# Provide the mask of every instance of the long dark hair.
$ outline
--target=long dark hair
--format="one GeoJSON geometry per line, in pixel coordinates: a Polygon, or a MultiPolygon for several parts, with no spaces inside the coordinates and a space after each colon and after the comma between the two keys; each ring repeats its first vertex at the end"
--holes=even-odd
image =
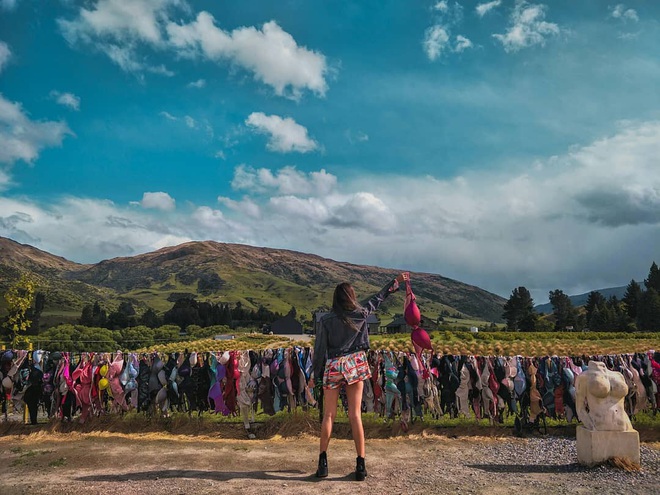
{"type": "Polygon", "coordinates": [[[350,313],[361,307],[358,302],[357,303],[355,292],[352,286],[347,282],[343,282],[338,284],[334,291],[332,308],[333,312],[337,315],[344,324],[356,331],[360,330],[359,329],[347,313],[350,313]]]}

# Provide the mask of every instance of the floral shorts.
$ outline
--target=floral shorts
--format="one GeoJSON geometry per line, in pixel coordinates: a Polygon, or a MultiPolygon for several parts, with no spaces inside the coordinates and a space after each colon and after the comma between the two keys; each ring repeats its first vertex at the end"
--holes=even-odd
{"type": "Polygon", "coordinates": [[[323,378],[323,387],[329,389],[337,389],[345,384],[350,385],[370,378],[371,374],[365,351],[359,351],[351,354],[330,359],[326,363],[323,378]]]}

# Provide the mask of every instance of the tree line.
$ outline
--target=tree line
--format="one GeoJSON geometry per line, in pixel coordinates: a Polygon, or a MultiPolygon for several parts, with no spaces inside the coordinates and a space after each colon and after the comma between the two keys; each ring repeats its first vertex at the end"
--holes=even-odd
{"type": "MultiPolygon", "coordinates": [[[[280,313],[270,311],[261,304],[256,310],[245,308],[239,300],[233,307],[228,303],[222,303],[200,302],[193,298],[179,298],[174,303],[172,307],[161,316],[149,307],[142,315],[138,315],[132,303],[127,301],[122,301],[116,310],[109,313],[98,302],[84,306],[79,321],[79,325],[116,330],[130,327],[143,326],[154,329],[163,325],[175,325],[183,330],[190,326],[208,327],[223,325],[233,328],[255,326],[259,326],[265,323],[270,323],[282,317],[280,313]]],[[[295,307],[289,312],[295,314],[295,307]]]]}
{"type": "Polygon", "coordinates": [[[506,322],[508,330],[525,332],[540,331],[583,331],[614,332],[618,331],[631,332],[637,331],[648,332],[660,331],[660,270],[654,261],[650,268],[648,276],[641,285],[633,279],[627,286],[625,294],[620,301],[615,295],[606,298],[599,292],[591,291],[583,308],[575,308],[568,295],[558,289],[549,292],[549,298],[553,309],[552,314],[547,317],[538,314],[534,308],[534,302],[528,289],[523,286],[514,289],[504,308],[503,318],[506,322]]]}

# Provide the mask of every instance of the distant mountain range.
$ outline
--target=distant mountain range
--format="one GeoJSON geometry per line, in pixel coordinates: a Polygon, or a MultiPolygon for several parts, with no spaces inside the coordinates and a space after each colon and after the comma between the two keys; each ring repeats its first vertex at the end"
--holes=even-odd
{"type": "MultiPolygon", "coordinates": [[[[599,292],[606,300],[612,296],[616,296],[619,300],[623,298],[627,289],[627,286],[622,286],[620,287],[615,287],[611,288],[599,289],[582,294],[570,296],[569,297],[574,307],[582,306],[586,304],[590,292],[599,292]]],[[[553,309],[551,302],[535,306],[536,313],[543,313],[545,314],[552,313],[553,309]]]]}
{"type": "MultiPolygon", "coordinates": [[[[24,271],[38,279],[41,291],[47,296],[43,314],[49,324],[77,319],[83,306],[98,301],[112,311],[122,301],[131,301],[139,311],[148,307],[160,312],[170,309],[178,297],[194,297],[201,300],[234,304],[240,302],[244,307],[257,309],[261,305],[272,311],[287,313],[293,306],[300,317],[311,320],[312,311],[331,305],[332,293],[337,283],[349,280],[355,287],[359,297],[369,297],[402,270],[346,263],[299,252],[209,241],[191,242],[135,256],[109,259],[95,264],[80,264],[0,236],[0,292],[4,292],[24,271]]],[[[435,274],[413,272],[411,278],[418,304],[425,314],[438,315],[444,310],[454,313],[458,312],[469,318],[500,322],[506,299],[482,289],[435,274]]],[[[385,302],[384,311],[392,315],[402,312],[403,296],[401,291],[385,302]]]]}

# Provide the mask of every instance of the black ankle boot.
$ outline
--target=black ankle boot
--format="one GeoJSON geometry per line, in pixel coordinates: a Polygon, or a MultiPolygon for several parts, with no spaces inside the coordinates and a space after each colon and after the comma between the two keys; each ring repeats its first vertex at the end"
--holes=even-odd
{"type": "Polygon", "coordinates": [[[355,477],[356,481],[364,481],[367,475],[367,469],[366,471],[365,461],[364,457],[357,456],[356,464],[355,477]]]}
{"type": "Polygon", "coordinates": [[[328,470],[327,453],[324,451],[319,455],[318,466],[316,474],[316,477],[323,478],[328,476],[328,470]]]}

